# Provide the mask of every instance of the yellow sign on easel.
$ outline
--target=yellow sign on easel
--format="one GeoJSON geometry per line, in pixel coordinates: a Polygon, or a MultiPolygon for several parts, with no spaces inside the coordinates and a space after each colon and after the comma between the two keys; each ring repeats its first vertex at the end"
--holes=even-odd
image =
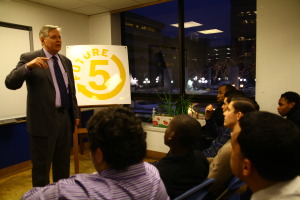
{"type": "Polygon", "coordinates": [[[73,70],[76,88],[78,105],[81,106],[112,104],[131,104],[129,72],[127,46],[103,45],[77,45],[75,46],[67,46],[67,56],[72,62],[73,66],[73,70]]]}

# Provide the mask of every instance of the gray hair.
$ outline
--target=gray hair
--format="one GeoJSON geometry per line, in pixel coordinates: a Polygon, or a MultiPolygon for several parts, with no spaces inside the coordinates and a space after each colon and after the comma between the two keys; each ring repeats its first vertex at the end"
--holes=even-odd
{"type": "Polygon", "coordinates": [[[54,29],[58,30],[60,33],[61,28],[57,26],[51,25],[44,25],[41,29],[39,33],[39,37],[41,38],[42,37],[44,38],[48,36],[49,32],[54,29]]]}

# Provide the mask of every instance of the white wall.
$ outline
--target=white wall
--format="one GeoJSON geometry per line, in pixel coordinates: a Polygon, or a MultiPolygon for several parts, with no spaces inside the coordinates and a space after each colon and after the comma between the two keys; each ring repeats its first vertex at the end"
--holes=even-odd
{"type": "Polygon", "coordinates": [[[62,38],[63,44],[62,49],[60,53],[65,54],[66,50],[66,46],[71,45],[76,45],[89,44],[89,17],[87,16],[46,6],[31,3],[23,2],[8,1],[0,0],[0,21],[22,25],[31,26],[33,30],[34,50],[41,49],[42,47],[40,43],[38,34],[41,27],[46,24],[59,25],[62,29],[62,38]]]}
{"type": "Polygon", "coordinates": [[[110,13],[105,13],[101,14],[95,15],[89,17],[89,27],[90,31],[89,38],[90,44],[99,45],[110,45],[111,43],[111,17],[110,13]]]}
{"type": "Polygon", "coordinates": [[[102,14],[94,15],[89,17],[89,23],[90,33],[89,37],[90,41],[90,44],[105,45],[121,45],[121,31],[120,14],[116,13],[117,14],[104,13],[102,14]]]}
{"type": "Polygon", "coordinates": [[[277,113],[277,103],[281,94],[287,91],[294,91],[300,94],[300,28],[299,24],[300,18],[300,0],[257,0],[257,52],[256,83],[256,99],[261,107],[261,110],[277,113]]]}

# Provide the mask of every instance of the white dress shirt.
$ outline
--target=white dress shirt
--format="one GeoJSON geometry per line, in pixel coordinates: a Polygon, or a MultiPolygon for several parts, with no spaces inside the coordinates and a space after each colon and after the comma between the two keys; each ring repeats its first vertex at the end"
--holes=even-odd
{"type": "Polygon", "coordinates": [[[297,177],[289,181],[287,181],[281,182],[266,188],[257,192],[252,195],[251,200],[300,200],[300,176],[297,176],[297,177]]]}

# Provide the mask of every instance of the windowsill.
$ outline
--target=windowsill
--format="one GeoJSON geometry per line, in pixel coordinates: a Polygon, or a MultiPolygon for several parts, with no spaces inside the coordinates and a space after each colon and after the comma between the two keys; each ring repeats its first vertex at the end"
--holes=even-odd
{"type": "MultiPolygon", "coordinates": [[[[151,123],[144,122],[142,123],[144,130],[145,128],[145,131],[149,130],[147,131],[163,132],[164,133],[166,128],[158,127],[154,127],[151,123]]],[[[206,123],[205,119],[196,119],[200,122],[201,126],[204,126],[206,123]]]]}

